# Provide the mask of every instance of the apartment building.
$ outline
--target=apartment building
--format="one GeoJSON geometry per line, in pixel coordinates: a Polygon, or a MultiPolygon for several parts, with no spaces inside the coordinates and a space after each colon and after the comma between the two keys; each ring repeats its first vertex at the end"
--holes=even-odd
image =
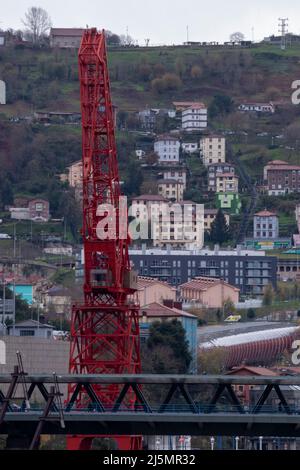
{"type": "Polygon", "coordinates": [[[203,137],[200,141],[200,155],[205,166],[218,163],[224,163],[226,159],[226,140],[224,136],[218,135],[212,135],[203,137]]]}
{"type": "Polygon", "coordinates": [[[238,193],[239,178],[238,176],[231,173],[223,173],[219,174],[216,174],[216,192],[219,193],[238,193]]]}
{"type": "Polygon", "coordinates": [[[186,189],[187,179],[187,172],[185,168],[181,167],[172,166],[169,168],[163,169],[160,174],[162,176],[164,180],[172,180],[181,181],[183,182],[184,190],[186,189]]]}
{"type": "Polygon", "coordinates": [[[178,202],[179,202],[183,201],[184,189],[184,185],[183,181],[179,180],[171,179],[160,179],[162,180],[158,180],[158,191],[159,195],[171,201],[178,202]]]}
{"type": "Polygon", "coordinates": [[[269,195],[277,196],[296,192],[300,192],[300,165],[291,165],[284,161],[276,160],[277,161],[269,162],[268,164],[264,169],[264,177],[266,181],[267,190],[269,195]]]}
{"type": "Polygon", "coordinates": [[[198,250],[180,250],[148,248],[144,247],[141,249],[129,249],[130,258],[134,264],[135,268],[141,276],[147,276],[154,277],[167,282],[172,285],[177,286],[190,281],[196,277],[212,277],[222,279],[226,282],[240,289],[241,295],[250,296],[263,295],[265,287],[270,283],[276,289],[277,275],[277,257],[270,256],[266,256],[264,252],[257,252],[253,250],[244,250],[240,249],[234,250],[208,250],[204,249],[198,250]]]}
{"type": "Polygon", "coordinates": [[[178,138],[173,136],[167,135],[158,136],[154,144],[154,152],[158,155],[159,163],[179,163],[180,157],[180,142],[178,138]]]}
{"type": "Polygon", "coordinates": [[[187,132],[200,131],[204,131],[207,127],[207,106],[202,103],[195,103],[188,107],[182,111],[182,129],[187,132]]]}
{"type": "Polygon", "coordinates": [[[222,308],[224,304],[227,300],[231,300],[233,304],[237,304],[239,300],[239,295],[240,289],[227,283],[222,279],[206,277],[196,277],[190,281],[179,286],[180,292],[180,298],[184,304],[195,305],[207,308],[222,308]]]}
{"type": "Polygon", "coordinates": [[[259,212],[254,215],[253,224],[253,235],[254,239],[277,239],[279,235],[279,226],[278,217],[276,213],[265,210],[259,212]]]}
{"type": "Polygon", "coordinates": [[[208,191],[215,192],[217,191],[217,175],[228,174],[236,175],[235,174],[235,168],[233,164],[227,163],[223,162],[225,163],[219,163],[209,164],[207,168],[208,170],[208,191]]]}

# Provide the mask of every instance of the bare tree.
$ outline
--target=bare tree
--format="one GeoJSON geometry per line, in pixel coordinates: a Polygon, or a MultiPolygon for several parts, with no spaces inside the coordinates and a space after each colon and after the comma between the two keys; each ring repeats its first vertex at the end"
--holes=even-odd
{"type": "Polygon", "coordinates": [[[25,18],[21,21],[27,29],[27,33],[31,38],[34,44],[39,43],[41,39],[45,36],[51,27],[52,26],[51,19],[47,11],[40,7],[30,7],[25,14],[25,18]]]}
{"type": "Polygon", "coordinates": [[[235,32],[230,35],[230,41],[236,43],[241,43],[239,42],[244,41],[245,37],[243,33],[239,32],[235,32]]]}

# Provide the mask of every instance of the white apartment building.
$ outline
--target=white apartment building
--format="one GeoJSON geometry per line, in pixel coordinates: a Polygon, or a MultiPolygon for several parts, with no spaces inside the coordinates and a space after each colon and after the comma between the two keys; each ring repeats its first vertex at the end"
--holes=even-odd
{"type": "Polygon", "coordinates": [[[180,158],[180,142],[177,137],[166,135],[158,136],[154,144],[154,151],[158,156],[160,163],[178,163],[180,158]]]}
{"type": "Polygon", "coordinates": [[[184,191],[186,189],[187,177],[187,173],[185,168],[178,168],[174,167],[173,169],[172,167],[167,169],[163,170],[162,175],[163,175],[163,179],[167,180],[171,180],[182,181],[184,187],[184,191]]]}
{"type": "Polygon", "coordinates": [[[207,128],[207,106],[202,103],[197,103],[190,106],[182,111],[182,129],[187,132],[201,131],[207,128]]]}
{"type": "Polygon", "coordinates": [[[224,163],[226,159],[226,140],[224,136],[218,135],[212,135],[204,137],[200,140],[200,154],[204,165],[206,166],[217,163],[224,163]]]}

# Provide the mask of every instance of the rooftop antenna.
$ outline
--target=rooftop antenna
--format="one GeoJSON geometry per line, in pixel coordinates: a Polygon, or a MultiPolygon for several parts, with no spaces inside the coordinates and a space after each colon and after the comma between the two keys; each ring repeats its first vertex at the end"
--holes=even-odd
{"type": "Polygon", "coordinates": [[[279,31],[281,34],[281,49],[284,50],[286,49],[286,44],[287,46],[286,40],[286,36],[288,32],[288,23],[289,19],[287,18],[279,18],[279,31]]]}

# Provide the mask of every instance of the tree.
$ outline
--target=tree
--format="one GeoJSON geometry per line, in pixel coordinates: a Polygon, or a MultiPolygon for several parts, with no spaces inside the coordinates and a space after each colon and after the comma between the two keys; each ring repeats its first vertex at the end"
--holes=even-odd
{"type": "MultiPolygon", "coordinates": [[[[147,346],[152,355],[158,347],[158,351],[163,347],[170,348],[173,354],[174,360],[176,363],[177,373],[186,373],[190,364],[192,358],[189,349],[189,345],[185,335],[185,331],[181,323],[176,320],[172,320],[172,321],[156,322],[150,326],[149,337],[147,342],[147,346]]],[[[171,364],[164,359],[165,367],[166,372],[159,372],[162,373],[167,373],[171,364]]],[[[160,360],[158,364],[162,364],[160,360]]],[[[159,354],[160,358],[161,354],[159,354]]]]}
{"type": "Polygon", "coordinates": [[[256,316],[256,314],[255,309],[251,308],[249,308],[247,312],[247,318],[250,320],[254,320],[256,316]]]}
{"type": "Polygon", "coordinates": [[[230,35],[230,41],[235,43],[239,43],[245,40],[245,37],[243,33],[239,32],[235,32],[230,35]]]}
{"type": "Polygon", "coordinates": [[[214,243],[217,243],[221,245],[227,242],[230,238],[230,231],[224,214],[221,209],[219,209],[215,219],[212,224],[211,226],[210,237],[210,241],[214,243]]]}
{"type": "Polygon", "coordinates": [[[233,302],[230,298],[228,298],[224,301],[223,306],[223,310],[225,318],[226,317],[234,314],[236,310],[235,306],[233,302]]]}
{"type": "Polygon", "coordinates": [[[25,18],[22,22],[26,28],[34,44],[38,44],[47,34],[52,25],[51,19],[47,11],[40,7],[30,7],[25,14],[25,18]]]}
{"type": "Polygon", "coordinates": [[[191,78],[195,80],[197,80],[201,78],[202,77],[203,71],[201,67],[197,65],[194,65],[191,70],[191,78]]]}
{"type": "Polygon", "coordinates": [[[272,285],[270,284],[266,286],[264,291],[263,304],[264,306],[268,306],[272,305],[274,298],[274,290],[272,285]]]}
{"type": "Polygon", "coordinates": [[[215,95],[211,103],[210,104],[208,112],[210,117],[213,118],[219,115],[224,115],[228,114],[232,112],[234,108],[234,103],[230,96],[224,95],[215,95]]]}

